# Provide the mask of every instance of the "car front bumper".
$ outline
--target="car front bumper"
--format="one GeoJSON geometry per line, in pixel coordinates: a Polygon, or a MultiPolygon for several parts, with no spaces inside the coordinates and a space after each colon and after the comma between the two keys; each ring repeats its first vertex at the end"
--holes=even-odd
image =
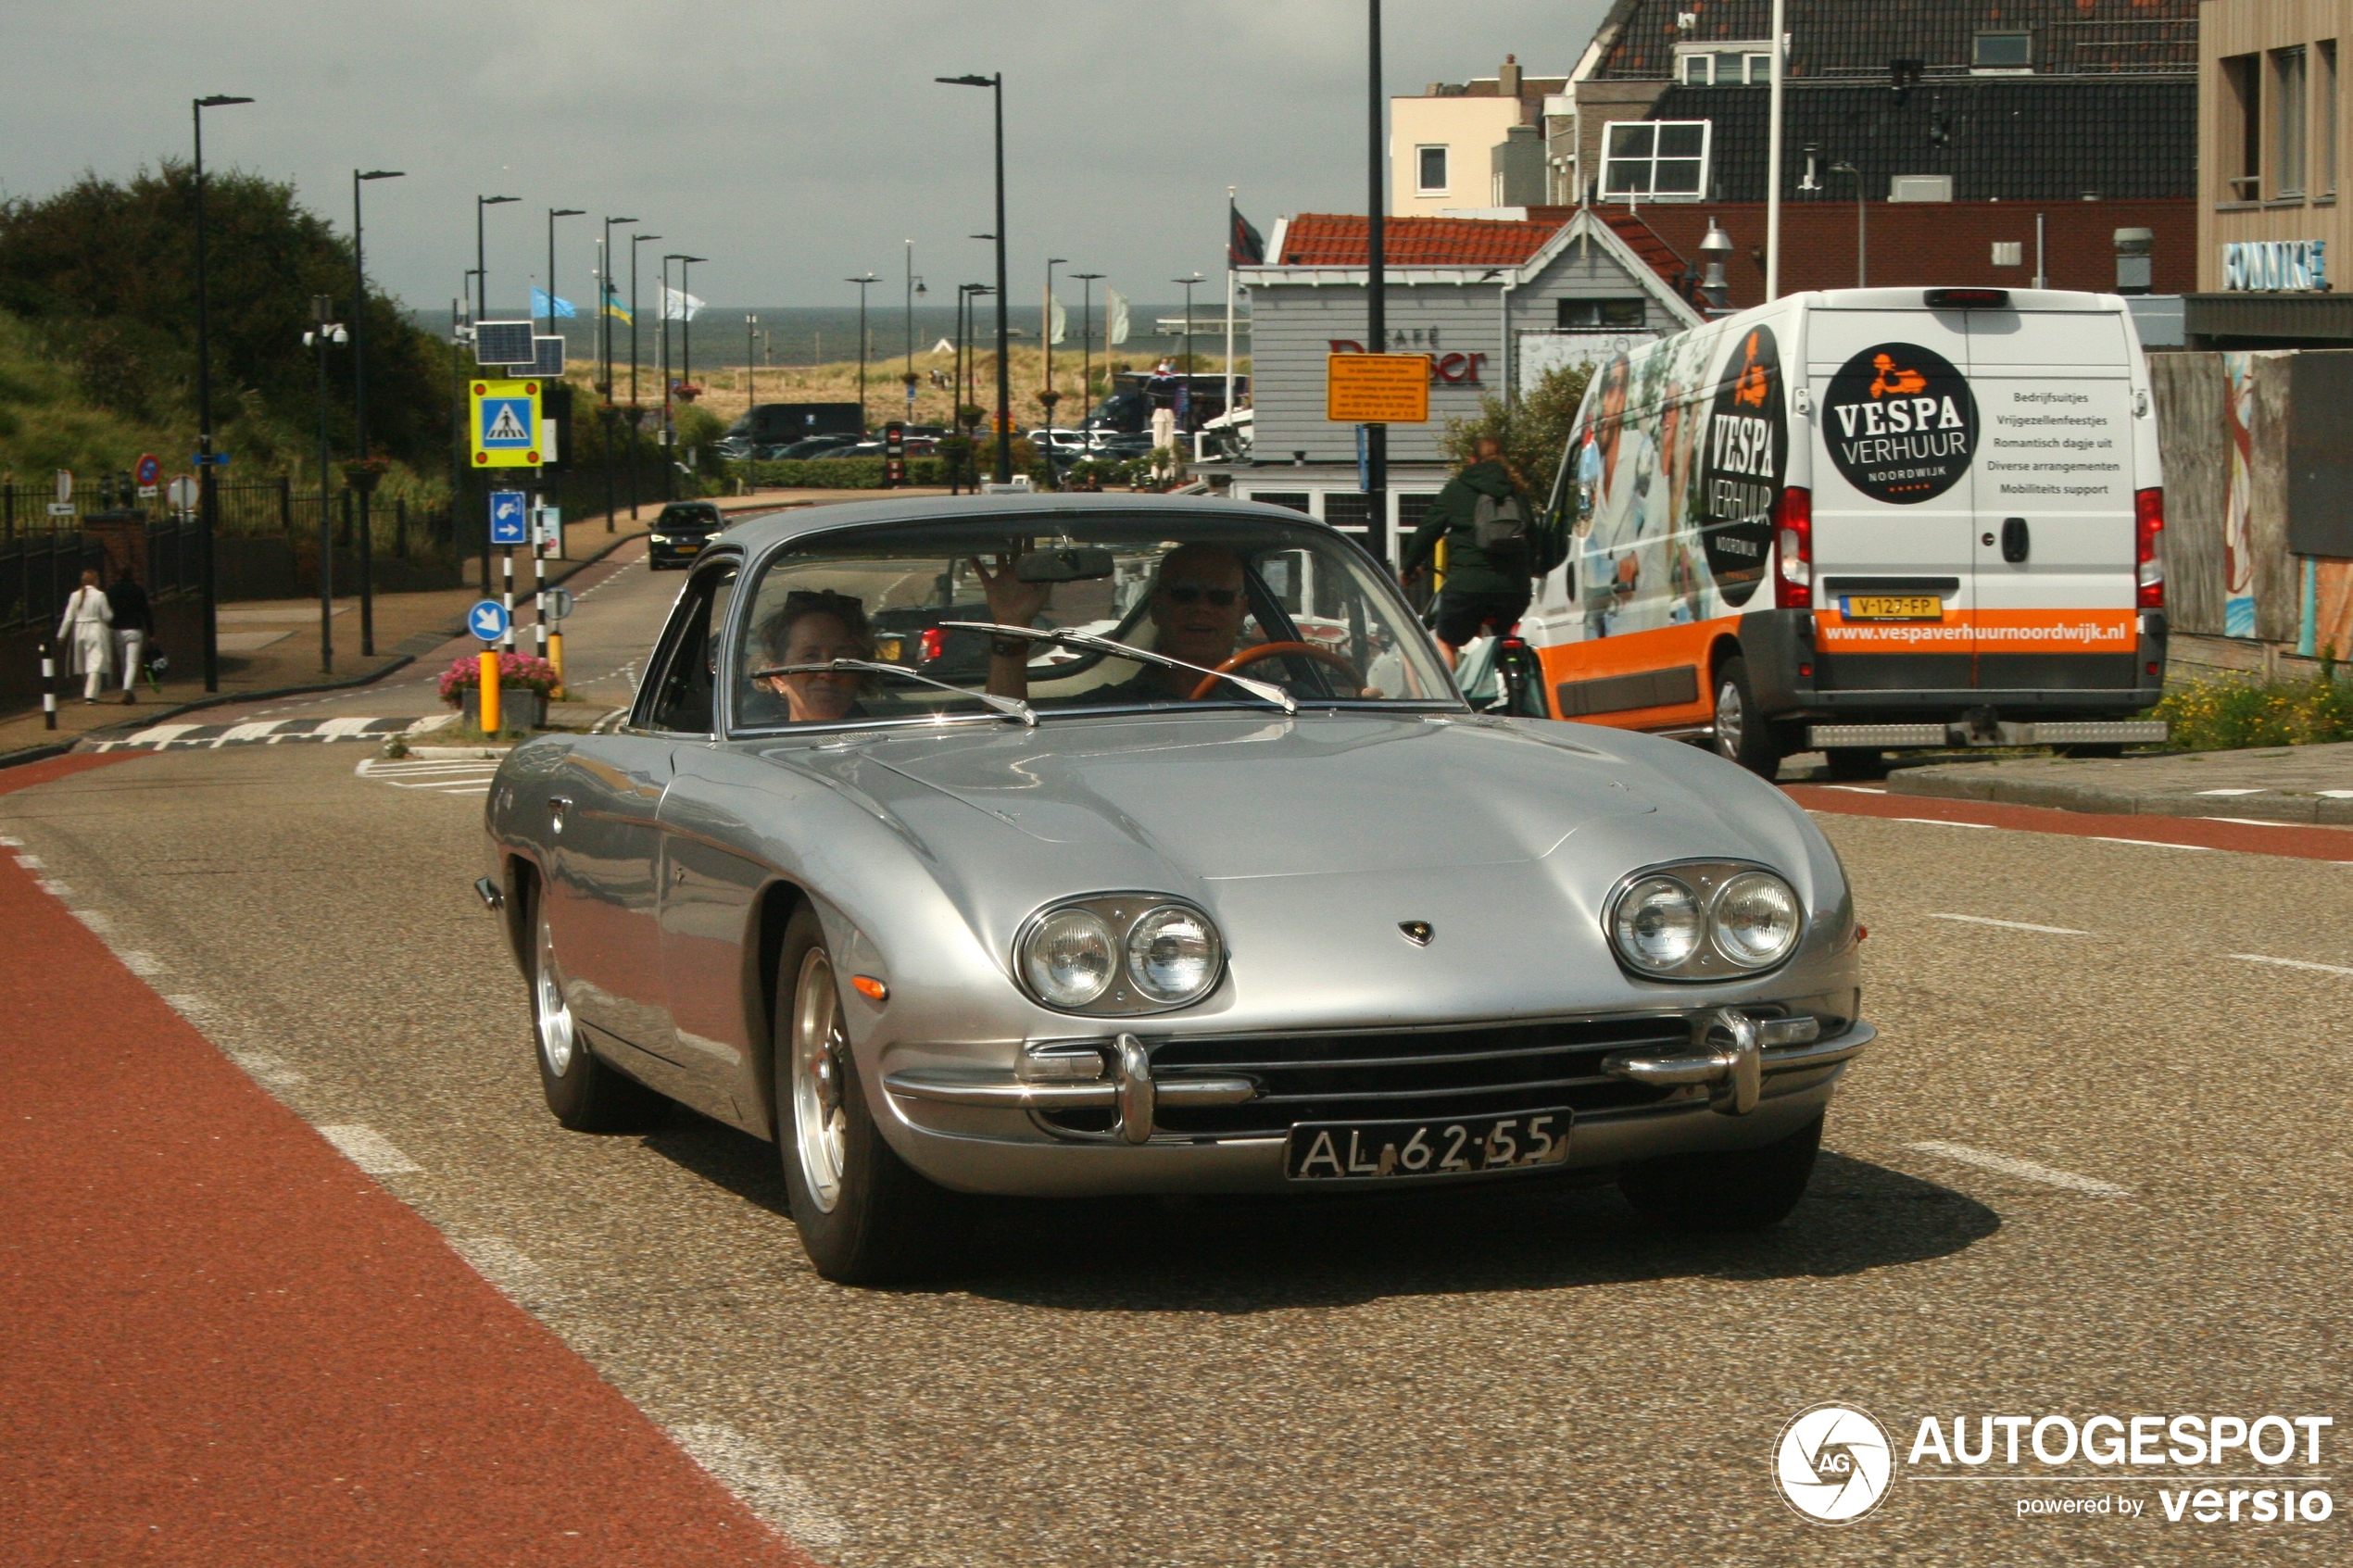
{"type": "MultiPolygon", "coordinates": [[[[1073,1081],[935,1070],[904,1070],[883,1077],[892,1146],[925,1176],[955,1190],[1009,1196],[1066,1197],[1180,1192],[1275,1192],[1347,1184],[1292,1182],[1285,1173],[1286,1132],[1205,1134],[1167,1131],[1155,1123],[1163,1110],[1244,1104],[1259,1090],[1248,1075],[1201,1068],[1154,1073],[1149,1054],[1133,1036],[1119,1036],[1104,1052],[1101,1077],[1073,1081]],[[1108,1133],[1075,1136],[1043,1119],[1080,1108],[1111,1113],[1108,1133]]],[[[1576,1113],[1568,1159],[1554,1172],[1606,1168],[1635,1160],[1759,1147],[1791,1134],[1823,1111],[1847,1062],[1875,1039],[1873,1025],[1857,1021],[1828,1038],[1800,1038],[1794,1027],[1811,1020],[1752,1020],[1726,1010],[1695,1022],[1689,1047],[1629,1049],[1603,1059],[1604,1074],[1664,1090],[1664,1098],[1646,1103],[1576,1113]]],[[[1488,1176],[1385,1177],[1381,1185],[1509,1178],[1517,1172],[1488,1176]]],[[[1443,1121],[1402,1110],[1401,1119],[1443,1121]]]]}

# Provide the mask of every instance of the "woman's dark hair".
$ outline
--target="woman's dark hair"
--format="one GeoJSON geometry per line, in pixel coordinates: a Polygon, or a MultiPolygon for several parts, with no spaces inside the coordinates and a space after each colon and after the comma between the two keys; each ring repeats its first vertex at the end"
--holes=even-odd
{"type": "Polygon", "coordinates": [[[871,646],[871,633],[861,599],[828,590],[795,590],[787,592],[782,605],[761,623],[760,639],[769,659],[781,664],[786,659],[793,630],[799,621],[813,614],[825,614],[839,620],[853,638],[862,645],[871,646]]]}

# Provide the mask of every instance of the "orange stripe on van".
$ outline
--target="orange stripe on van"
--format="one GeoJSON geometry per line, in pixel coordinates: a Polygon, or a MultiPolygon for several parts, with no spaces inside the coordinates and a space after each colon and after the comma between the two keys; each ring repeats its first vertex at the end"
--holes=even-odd
{"type": "Polygon", "coordinates": [[[1686,666],[1694,669],[1697,702],[1581,715],[1579,721],[1621,728],[1643,728],[1707,721],[1713,718],[1713,698],[1708,681],[1709,649],[1718,637],[1736,636],[1738,616],[1725,616],[1707,621],[1577,642],[1542,646],[1536,649],[1546,678],[1546,710],[1557,715],[1559,706],[1553,688],[1565,682],[1590,680],[1686,666]]]}

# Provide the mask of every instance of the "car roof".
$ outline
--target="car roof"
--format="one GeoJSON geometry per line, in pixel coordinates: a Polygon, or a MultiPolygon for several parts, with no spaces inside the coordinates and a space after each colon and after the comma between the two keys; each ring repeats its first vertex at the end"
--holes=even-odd
{"type": "Polygon", "coordinates": [[[732,521],[724,537],[755,555],[780,541],[863,527],[1000,518],[1024,514],[1046,519],[1060,514],[1192,514],[1229,519],[1240,514],[1330,532],[1326,525],[1289,508],[1211,496],[1118,495],[1091,493],[915,497],[799,507],[732,521]]]}

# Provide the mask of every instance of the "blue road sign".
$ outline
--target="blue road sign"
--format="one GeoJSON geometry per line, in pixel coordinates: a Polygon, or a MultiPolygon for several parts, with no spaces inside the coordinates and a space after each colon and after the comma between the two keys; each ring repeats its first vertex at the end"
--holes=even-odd
{"type": "Polygon", "coordinates": [[[478,404],[480,425],[476,444],[486,450],[525,449],[536,445],[534,402],[530,396],[484,396],[478,404]]]}
{"type": "Polygon", "coordinates": [[[490,543],[495,546],[522,546],[528,542],[525,493],[513,491],[493,491],[489,496],[490,517],[490,543]]]}
{"type": "Polygon", "coordinates": [[[476,602],[471,607],[468,617],[469,630],[473,636],[485,643],[495,643],[502,639],[508,631],[510,617],[503,605],[498,600],[484,599],[476,602]]]}

